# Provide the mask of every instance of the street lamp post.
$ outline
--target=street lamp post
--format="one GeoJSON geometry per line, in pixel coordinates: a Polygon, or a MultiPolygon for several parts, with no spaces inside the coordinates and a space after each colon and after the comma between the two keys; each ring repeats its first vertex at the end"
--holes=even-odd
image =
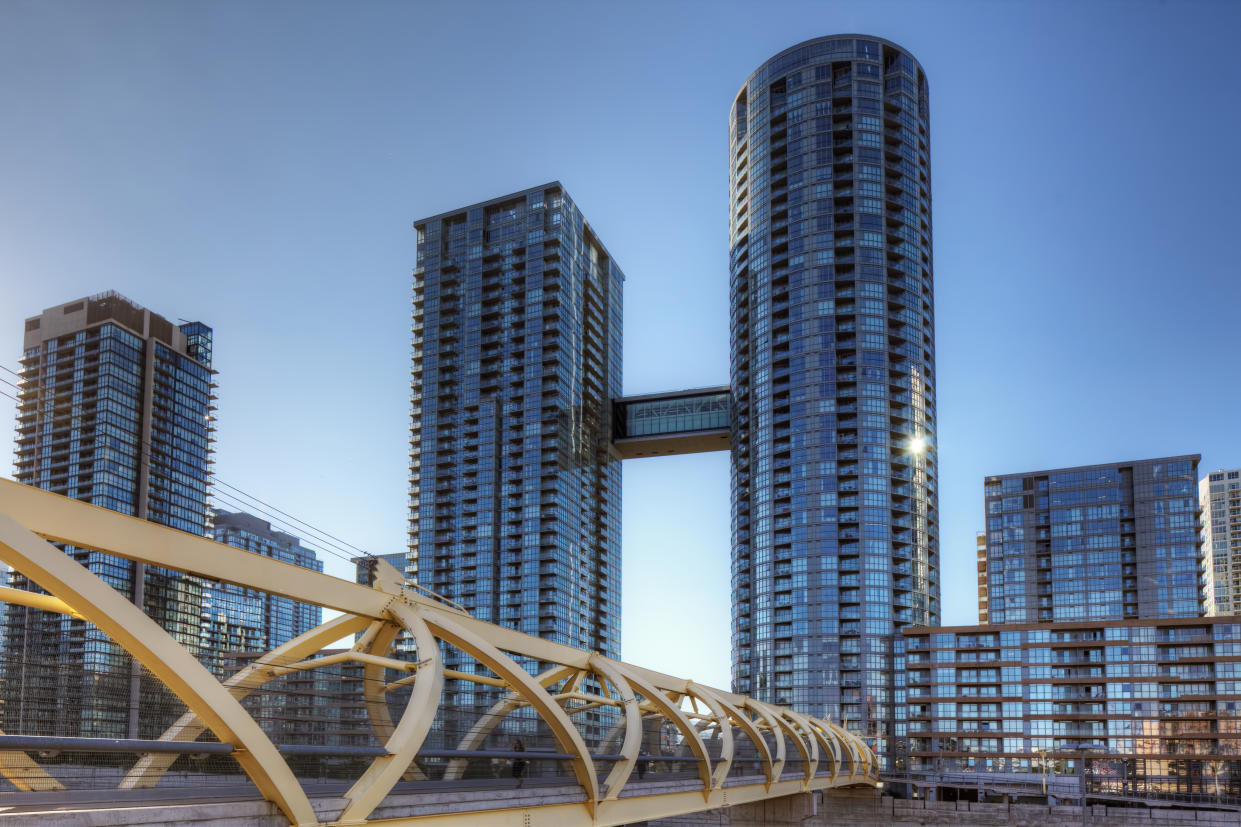
{"type": "Polygon", "coordinates": [[[1087,782],[1085,766],[1086,752],[1084,748],[1079,750],[1078,771],[1080,788],[1081,792],[1082,822],[1084,826],[1089,824],[1090,820],[1089,815],[1087,782]]]}
{"type": "Polygon", "coordinates": [[[1078,772],[1081,796],[1082,825],[1090,825],[1090,818],[1087,795],[1088,791],[1087,785],[1086,762],[1087,752],[1091,750],[1101,750],[1106,751],[1106,746],[1098,743],[1084,743],[1080,744],[1064,744],[1065,749],[1076,750],[1078,757],[1078,772]]]}
{"type": "Polygon", "coordinates": [[[1038,761],[1041,769],[1042,779],[1042,794],[1046,800],[1048,794],[1047,785],[1047,772],[1048,758],[1045,749],[1038,749],[1036,752],[1038,756],[1038,761]]]}
{"type": "Polygon", "coordinates": [[[1222,772],[1226,771],[1226,764],[1222,761],[1218,760],[1208,762],[1207,767],[1211,772],[1214,784],[1214,793],[1218,803],[1221,797],[1220,779],[1219,777],[1222,772]]]}

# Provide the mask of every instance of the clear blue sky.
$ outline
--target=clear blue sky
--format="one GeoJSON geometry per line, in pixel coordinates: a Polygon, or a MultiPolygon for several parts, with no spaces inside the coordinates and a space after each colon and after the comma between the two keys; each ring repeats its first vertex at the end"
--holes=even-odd
{"type": "MultiPolygon", "coordinates": [[[[1205,468],[1241,465],[1241,386],[1238,355],[1241,279],[1231,243],[1241,226],[1240,4],[1233,2],[593,3],[7,2],[0,24],[0,364],[16,368],[25,316],[80,296],[112,288],[171,318],[199,319],[215,327],[219,390],[218,477],[378,554],[405,548],[410,274],[415,254],[411,220],[554,179],[561,179],[625,271],[625,388],[630,393],[727,383],[727,115],[737,88],[770,55],[812,36],[856,32],[888,37],[914,52],[931,78],[943,621],[975,620],[973,550],[984,474],[1200,451],[1205,468]]],[[[627,462],[624,473],[624,657],[722,687],[728,683],[728,474],[725,454],[627,462]]],[[[12,402],[0,395],[0,421],[11,422],[12,402]]]]}

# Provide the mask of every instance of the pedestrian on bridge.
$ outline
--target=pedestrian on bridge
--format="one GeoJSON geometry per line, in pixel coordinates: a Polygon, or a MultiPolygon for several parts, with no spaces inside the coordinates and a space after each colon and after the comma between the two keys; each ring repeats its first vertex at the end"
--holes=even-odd
{"type": "MultiPolygon", "coordinates": [[[[527,766],[527,762],[525,758],[519,756],[514,758],[511,769],[512,777],[517,781],[516,785],[518,788],[522,787],[524,779],[524,774],[527,766]]],[[[512,746],[513,752],[520,753],[525,751],[525,747],[521,739],[516,739],[512,746]]]]}

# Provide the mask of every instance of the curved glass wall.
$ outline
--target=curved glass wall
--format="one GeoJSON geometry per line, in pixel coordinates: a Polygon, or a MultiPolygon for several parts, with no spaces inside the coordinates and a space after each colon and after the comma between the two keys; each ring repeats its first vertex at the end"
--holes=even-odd
{"type": "Polygon", "coordinates": [[[904,701],[893,642],[899,626],[938,623],[939,612],[928,86],[920,65],[902,48],[874,37],[838,36],[811,40],[778,54],[751,76],[736,98],[731,117],[730,209],[733,424],[733,683],[736,691],[843,721],[849,728],[875,736],[875,747],[891,761],[902,752],[904,701]]]}

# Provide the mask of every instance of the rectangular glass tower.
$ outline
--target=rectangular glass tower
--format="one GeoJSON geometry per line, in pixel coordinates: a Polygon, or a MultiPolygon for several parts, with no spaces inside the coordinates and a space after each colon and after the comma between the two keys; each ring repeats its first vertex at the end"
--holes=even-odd
{"type": "MultiPolygon", "coordinates": [[[[418,263],[414,272],[409,571],[418,583],[469,609],[476,617],[568,645],[619,657],[620,563],[620,464],[609,448],[613,430],[611,400],[621,395],[622,273],[559,183],[552,183],[416,222],[418,263]]],[[[473,685],[448,686],[462,707],[478,702],[473,685]]]]}
{"type": "Polygon", "coordinates": [[[1203,615],[1198,527],[1197,455],[1182,456],[986,477],[985,504],[989,624],[1141,618],[1197,617],[1203,615]]]}

